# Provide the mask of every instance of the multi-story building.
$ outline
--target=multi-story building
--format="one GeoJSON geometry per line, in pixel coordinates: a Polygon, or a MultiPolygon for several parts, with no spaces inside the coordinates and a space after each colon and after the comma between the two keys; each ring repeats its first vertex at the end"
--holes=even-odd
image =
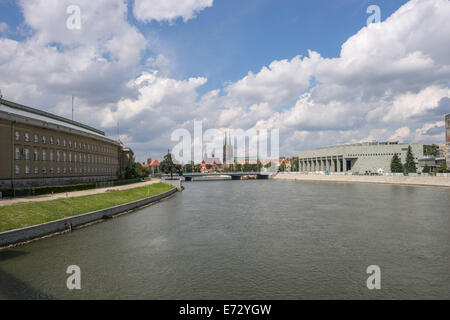
{"type": "Polygon", "coordinates": [[[404,164],[406,161],[406,154],[409,146],[411,146],[416,163],[418,163],[418,159],[423,157],[423,144],[400,144],[397,142],[368,142],[363,143],[335,146],[299,152],[299,170],[311,172],[318,171],[341,172],[349,172],[361,174],[369,173],[373,173],[381,171],[386,172],[391,172],[390,167],[392,158],[396,153],[404,164]]]}
{"type": "Polygon", "coordinates": [[[449,114],[445,116],[445,121],[446,139],[446,159],[447,167],[450,171],[450,114],[449,114]]]}
{"type": "Polygon", "coordinates": [[[110,180],[117,179],[120,169],[120,159],[121,147],[119,143],[106,137],[104,132],[78,122],[9,101],[0,98],[0,189],[31,187],[46,185],[58,185],[110,180]]]}

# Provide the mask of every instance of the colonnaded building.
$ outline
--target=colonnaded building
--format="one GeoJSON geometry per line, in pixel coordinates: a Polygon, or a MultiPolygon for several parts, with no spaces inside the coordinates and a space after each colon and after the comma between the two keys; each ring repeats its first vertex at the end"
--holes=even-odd
{"type": "Polygon", "coordinates": [[[120,171],[121,144],[106,137],[104,132],[83,124],[52,114],[5,100],[0,99],[0,189],[31,187],[46,185],[64,185],[84,182],[105,181],[116,180],[120,171]]]}
{"type": "Polygon", "coordinates": [[[377,172],[381,169],[385,172],[391,172],[391,164],[392,158],[396,153],[404,164],[406,161],[406,154],[409,146],[411,146],[416,163],[418,163],[418,159],[423,157],[424,153],[424,148],[423,144],[401,144],[397,142],[368,142],[366,143],[360,143],[321,148],[307,151],[303,151],[299,153],[299,170],[309,172],[321,171],[338,172],[350,172],[358,174],[373,173],[377,172]]]}

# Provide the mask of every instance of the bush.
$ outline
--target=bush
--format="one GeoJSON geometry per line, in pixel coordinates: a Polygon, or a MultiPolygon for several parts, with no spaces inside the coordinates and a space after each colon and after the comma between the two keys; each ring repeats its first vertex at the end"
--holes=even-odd
{"type": "MultiPolygon", "coordinates": [[[[20,197],[49,194],[54,193],[62,193],[67,192],[87,190],[96,188],[96,181],[91,183],[85,183],[69,185],[53,186],[49,186],[35,187],[29,188],[15,189],[15,196],[20,197]]],[[[141,180],[139,177],[134,179],[127,179],[112,181],[112,186],[118,186],[130,184],[140,182],[141,180]]],[[[14,197],[14,189],[2,189],[1,191],[3,197],[14,197]]]]}

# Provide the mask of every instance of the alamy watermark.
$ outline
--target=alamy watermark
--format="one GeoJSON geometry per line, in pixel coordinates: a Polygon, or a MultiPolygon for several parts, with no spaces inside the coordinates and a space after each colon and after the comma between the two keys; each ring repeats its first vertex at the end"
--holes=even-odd
{"type": "Polygon", "coordinates": [[[377,5],[371,5],[367,8],[366,13],[369,14],[373,14],[367,18],[367,25],[368,26],[373,23],[379,23],[381,20],[381,10],[379,6],[377,5]]]}
{"type": "Polygon", "coordinates": [[[377,290],[381,289],[381,270],[379,266],[377,265],[371,265],[367,267],[366,272],[366,273],[371,275],[367,278],[366,284],[368,289],[371,290],[377,289],[377,290]]]}
{"type": "Polygon", "coordinates": [[[79,266],[75,265],[72,265],[67,268],[66,273],[71,275],[67,278],[66,285],[69,290],[81,290],[81,270],[79,266]]]}
{"type": "Polygon", "coordinates": [[[247,130],[239,129],[230,129],[226,130],[212,129],[203,130],[203,121],[194,121],[193,136],[189,130],[182,128],[177,129],[171,133],[171,141],[178,142],[171,152],[177,161],[186,164],[191,162],[200,163],[205,160],[205,156],[220,160],[224,165],[238,163],[243,163],[254,164],[258,162],[265,163],[279,160],[279,129],[251,129],[247,130]]]}
{"type": "Polygon", "coordinates": [[[70,30],[80,30],[82,26],[81,17],[81,10],[80,6],[76,5],[71,5],[67,7],[66,12],[69,16],[66,21],[66,27],[70,30]]]}

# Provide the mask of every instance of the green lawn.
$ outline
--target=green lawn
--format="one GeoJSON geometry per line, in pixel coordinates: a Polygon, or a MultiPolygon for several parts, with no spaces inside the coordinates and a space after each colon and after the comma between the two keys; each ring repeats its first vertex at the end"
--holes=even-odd
{"type": "Polygon", "coordinates": [[[60,219],[67,217],[74,216],[135,201],[171,190],[174,187],[162,183],[159,183],[148,186],[119,191],[114,191],[100,194],[63,199],[51,200],[47,201],[22,203],[0,207],[0,232],[31,226],[60,219]]]}

